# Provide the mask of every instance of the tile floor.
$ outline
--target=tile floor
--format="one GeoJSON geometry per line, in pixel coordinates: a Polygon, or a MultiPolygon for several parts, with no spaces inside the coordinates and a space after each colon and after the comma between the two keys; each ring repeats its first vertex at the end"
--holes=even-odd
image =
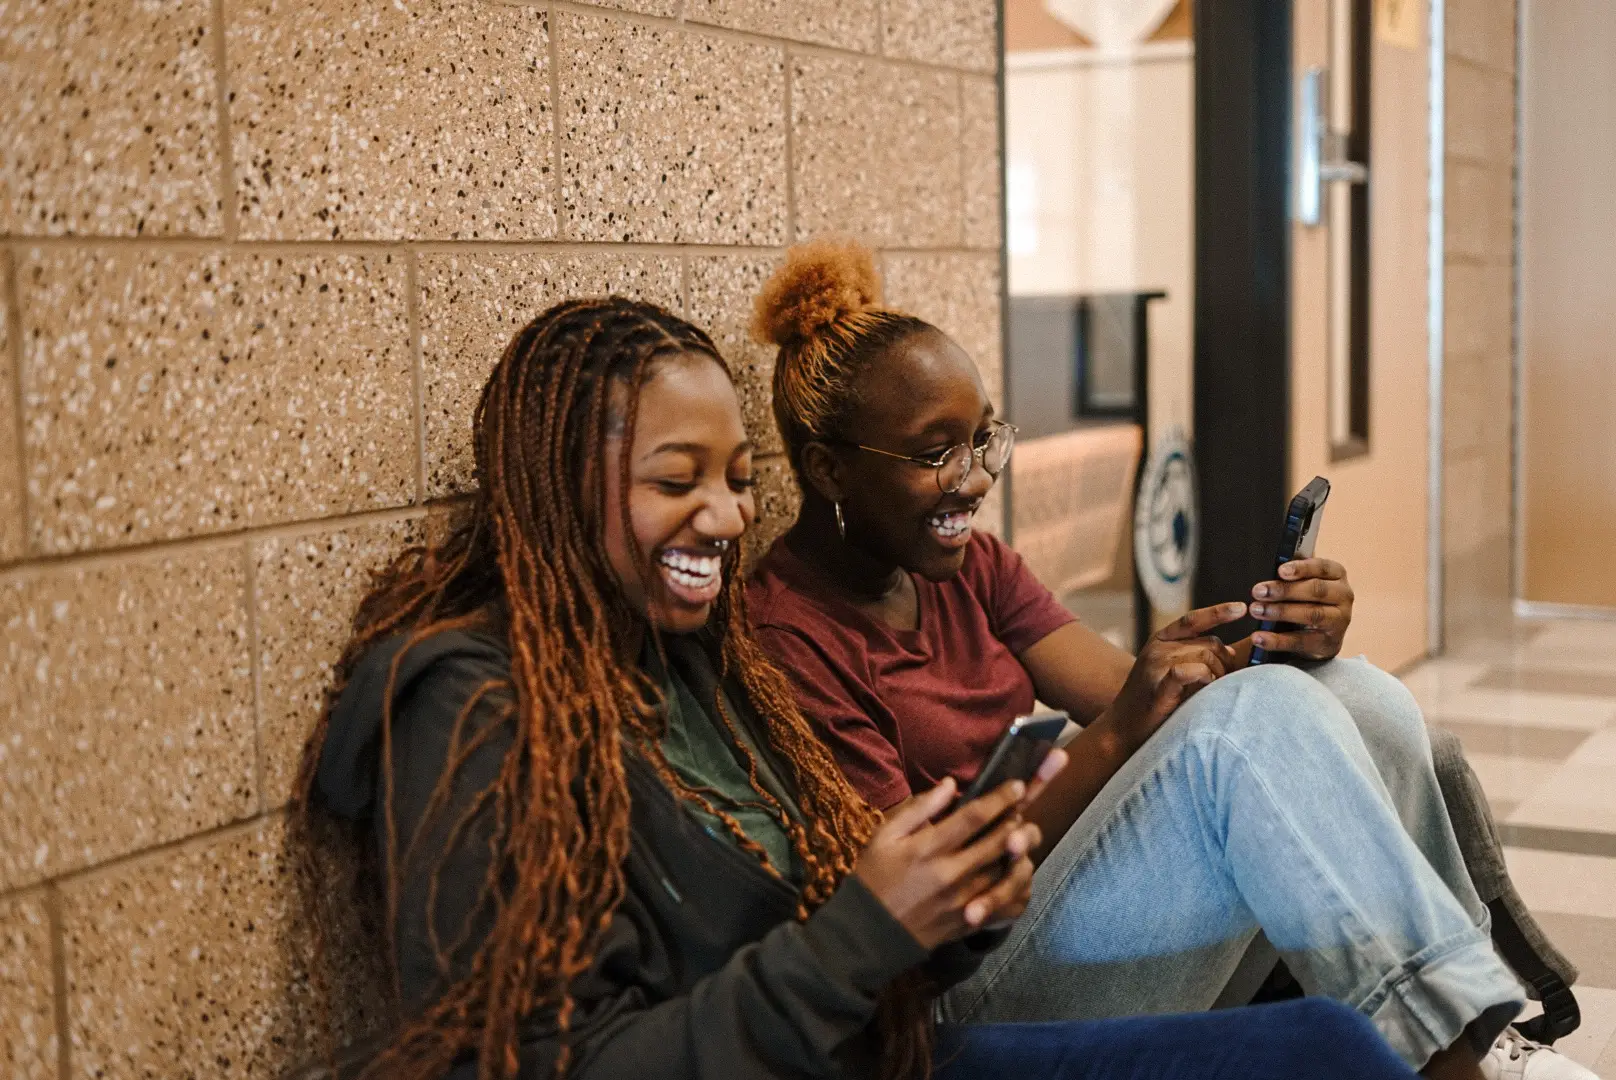
{"type": "Polygon", "coordinates": [[[1583,1014],[1582,1027],[1556,1047],[1609,1080],[1616,1080],[1616,621],[1522,621],[1509,638],[1460,644],[1444,657],[1424,663],[1404,676],[1432,723],[1457,733],[1488,795],[1507,845],[1506,854],[1516,886],[1553,941],[1581,968],[1581,980],[1575,989],[1583,1014]]]}

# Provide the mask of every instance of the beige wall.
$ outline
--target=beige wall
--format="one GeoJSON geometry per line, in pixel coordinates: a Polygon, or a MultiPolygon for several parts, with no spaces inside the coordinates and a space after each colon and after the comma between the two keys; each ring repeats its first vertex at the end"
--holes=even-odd
{"type": "MultiPolygon", "coordinates": [[[[1426,288],[1428,199],[1428,56],[1425,47],[1409,48],[1376,38],[1372,55],[1370,357],[1370,453],[1340,462],[1331,462],[1328,413],[1326,229],[1292,225],[1292,422],[1290,470],[1294,489],[1320,473],[1331,479],[1332,490],[1319,543],[1319,554],[1338,559],[1347,567],[1358,598],[1346,648],[1394,671],[1423,656],[1426,650],[1428,369],[1426,288]]],[[[1295,70],[1328,63],[1326,4],[1296,4],[1295,70]]],[[[1424,4],[1414,18],[1425,25],[1424,4]]]]}
{"type": "MultiPolygon", "coordinates": [[[[366,569],[465,495],[468,410],[497,350],[515,326],[561,297],[610,290],[657,299],[712,329],[744,372],[748,419],[767,440],[767,355],[741,337],[749,296],[790,240],[834,227],[860,233],[882,249],[891,299],[950,329],[998,382],[1000,220],[994,3],[989,0],[616,0],[610,10],[573,3],[506,5],[474,0],[76,4],[23,0],[0,6],[0,281],[0,1012],[0,1074],[19,1077],[275,1077],[310,1054],[319,1022],[306,977],[307,938],[291,911],[280,807],[366,569]]],[[[794,501],[782,460],[764,461],[766,531],[777,530],[794,501]]]]}
{"type": "Polygon", "coordinates": [[[1446,7],[1446,83],[1443,466],[1444,633],[1449,642],[1499,629],[1508,620],[1511,591],[1511,521],[1514,400],[1512,349],[1513,292],[1515,0],[1448,0],[1446,7]]]}
{"type": "Polygon", "coordinates": [[[1160,289],[1168,295],[1150,304],[1150,428],[1156,432],[1192,427],[1194,49],[1190,41],[1147,42],[1123,54],[1102,55],[1088,48],[1009,56],[1006,74],[1006,152],[1012,187],[1026,183],[1034,197],[1026,210],[1012,203],[1012,240],[1008,262],[1010,294],[1027,296],[1160,289]]]}
{"type": "Polygon", "coordinates": [[[1532,601],[1616,608],[1616,566],[1611,557],[1611,538],[1616,535],[1616,443],[1611,437],[1616,368],[1610,351],[1616,338],[1616,208],[1611,199],[1611,177],[1616,174],[1616,135],[1610,122],[1616,103],[1616,10],[1607,0],[1538,0],[1527,5],[1522,80],[1521,330],[1523,370],[1523,598],[1532,601]]]}

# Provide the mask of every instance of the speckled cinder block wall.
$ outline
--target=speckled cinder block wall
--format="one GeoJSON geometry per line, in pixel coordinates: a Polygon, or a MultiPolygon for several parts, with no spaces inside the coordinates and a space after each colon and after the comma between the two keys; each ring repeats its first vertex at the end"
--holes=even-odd
{"type": "MultiPolygon", "coordinates": [[[[559,298],[611,291],[653,298],[710,329],[740,372],[747,420],[764,447],[761,532],[767,540],[787,521],[796,499],[767,407],[770,354],[745,338],[749,299],[790,242],[833,230],[859,234],[880,250],[892,302],[940,323],[973,354],[996,389],[1000,368],[997,14],[994,0],[604,0],[599,5],[442,0],[0,0],[0,1078],[279,1078],[308,1060],[324,1021],[284,857],[284,808],[298,756],[368,570],[467,496],[469,409],[500,347],[518,325],[559,298]]],[[[363,1008],[338,1014],[345,1030],[368,1022],[363,1008]]]]}

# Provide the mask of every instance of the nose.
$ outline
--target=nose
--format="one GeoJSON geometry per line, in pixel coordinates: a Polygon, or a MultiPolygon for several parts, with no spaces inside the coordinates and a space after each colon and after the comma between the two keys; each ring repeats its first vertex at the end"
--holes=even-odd
{"type": "Polygon", "coordinates": [[[752,496],[749,490],[737,495],[726,483],[706,497],[692,524],[702,535],[717,540],[734,540],[739,538],[749,525],[751,517],[752,496]]]}
{"type": "Polygon", "coordinates": [[[955,493],[969,498],[984,498],[996,482],[996,478],[986,470],[981,461],[980,455],[972,454],[967,475],[955,493]]]}

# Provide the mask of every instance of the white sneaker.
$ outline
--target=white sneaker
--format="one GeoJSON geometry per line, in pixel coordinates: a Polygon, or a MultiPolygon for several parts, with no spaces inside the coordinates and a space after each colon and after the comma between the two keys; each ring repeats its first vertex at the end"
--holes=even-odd
{"type": "Polygon", "coordinates": [[[1528,1039],[1512,1025],[1505,1029],[1486,1056],[1478,1064],[1485,1080],[1600,1080],[1593,1072],[1547,1046],[1528,1039]]]}

